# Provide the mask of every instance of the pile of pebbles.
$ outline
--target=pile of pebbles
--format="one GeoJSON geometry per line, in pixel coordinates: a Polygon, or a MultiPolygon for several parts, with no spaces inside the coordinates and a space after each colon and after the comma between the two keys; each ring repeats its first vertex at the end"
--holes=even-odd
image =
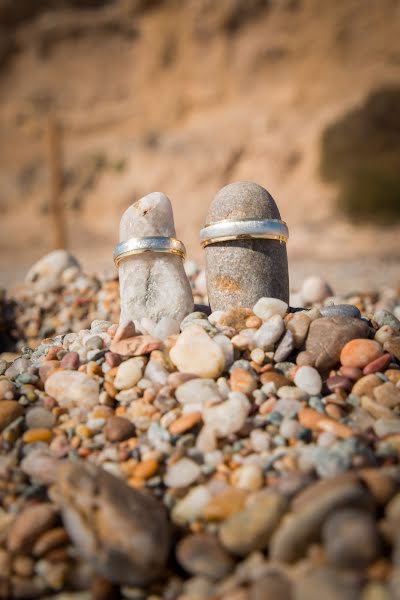
{"type": "MultiPolygon", "coordinates": [[[[400,599],[400,290],[387,289],[377,293],[335,297],[325,281],[310,277],[294,299],[305,309],[293,309],[279,299],[261,298],[252,309],[239,308],[207,314],[205,307],[185,317],[177,332],[171,322],[118,324],[118,280],[85,276],[78,265],[65,262],[47,292],[36,287],[42,277],[34,277],[14,299],[18,356],[4,353],[0,359],[0,598],[14,598],[196,600],[207,598],[226,600],[357,600],[400,599]]],[[[204,300],[204,275],[190,262],[187,266],[197,304],[204,300]]]]}

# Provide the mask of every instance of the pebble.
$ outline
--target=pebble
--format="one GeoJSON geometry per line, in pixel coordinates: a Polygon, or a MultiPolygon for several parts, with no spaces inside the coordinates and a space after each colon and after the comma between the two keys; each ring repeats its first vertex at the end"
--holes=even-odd
{"type": "Polygon", "coordinates": [[[172,521],[178,525],[183,525],[191,522],[201,516],[203,511],[212,498],[211,492],[209,490],[205,485],[200,485],[193,488],[181,499],[177,502],[172,511],[171,515],[172,521]]]}
{"type": "Polygon", "coordinates": [[[214,406],[204,408],[203,413],[203,419],[205,424],[212,428],[215,433],[218,437],[225,437],[240,430],[244,425],[250,410],[250,404],[246,396],[239,392],[231,392],[227,400],[214,406]]]}
{"type": "Polygon", "coordinates": [[[143,375],[143,360],[140,358],[131,358],[121,363],[118,367],[116,375],[113,383],[114,387],[118,390],[123,390],[131,388],[136,385],[143,375]]]}
{"type": "Polygon", "coordinates": [[[230,552],[236,555],[242,556],[257,550],[262,550],[267,547],[273,533],[286,509],[287,503],[284,497],[274,493],[260,493],[245,509],[232,515],[225,520],[220,527],[219,534],[220,540],[223,546],[230,552]]]}
{"type": "Polygon", "coordinates": [[[26,413],[25,420],[25,424],[28,429],[39,428],[51,429],[55,423],[55,418],[53,414],[48,410],[38,406],[31,409],[26,413]]]}
{"type": "Polygon", "coordinates": [[[67,352],[63,357],[60,362],[60,367],[63,369],[69,369],[76,370],[78,369],[80,365],[80,361],[79,354],[76,352],[67,352]]]}
{"type": "Polygon", "coordinates": [[[384,342],[384,350],[385,350],[391,354],[399,361],[400,361],[400,336],[398,337],[394,337],[389,339],[384,342]]]}
{"type": "Polygon", "coordinates": [[[355,508],[347,508],[334,512],[325,522],[322,531],[322,537],[328,562],[334,566],[341,568],[353,568],[360,569],[365,567],[379,557],[381,546],[378,530],[374,518],[367,512],[359,510],[355,508]]]}
{"type": "Polygon", "coordinates": [[[46,380],[45,385],[45,392],[54,398],[61,407],[69,409],[76,406],[89,410],[97,404],[99,399],[99,383],[94,379],[89,377],[83,373],[78,371],[70,371],[69,370],[53,372],[46,380]]]}
{"type": "MultiPolygon", "coordinates": [[[[276,298],[287,303],[289,296],[288,267],[286,245],[274,240],[259,240],[236,240],[212,244],[205,248],[207,290],[212,311],[225,310],[230,307],[252,307],[261,297],[276,298]]],[[[265,189],[253,182],[236,182],[226,186],[217,193],[210,206],[206,219],[207,223],[229,219],[241,218],[280,219],[280,213],[272,197],[265,189]]]]}
{"type": "MultiPolygon", "coordinates": [[[[157,324],[164,316],[179,322],[188,314],[193,311],[193,298],[189,281],[185,273],[182,259],[178,256],[169,254],[144,253],[127,257],[119,263],[119,275],[121,306],[121,321],[139,321],[145,317],[151,319],[157,324]]],[[[157,236],[176,237],[172,208],[169,198],[161,192],[154,192],[140,199],[127,208],[121,218],[119,234],[120,243],[134,236],[157,236]]]]}
{"type": "Polygon", "coordinates": [[[57,521],[57,512],[53,504],[46,503],[33,504],[28,506],[21,512],[17,516],[8,533],[7,540],[7,548],[13,553],[18,553],[23,551],[28,552],[40,535],[55,525],[57,521]]]}
{"type": "Polygon", "coordinates": [[[243,509],[248,495],[248,492],[240,488],[230,487],[226,487],[220,492],[213,496],[205,506],[202,512],[203,517],[208,521],[222,521],[231,515],[235,514],[243,509]]]}
{"type": "Polygon", "coordinates": [[[388,326],[396,332],[400,333],[400,321],[397,317],[387,310],[382,309],[377,311],[373,315],[373,321],[375,321],[379,327],[388,326]]]}
{"type": "Polygon", "coordinates": [[[316,369],[312,367],[306,366],[301,366],[296,372],[294,379],[296,386],[311,396],[320,394],[322,387],[322,381],[321,377],[316,369]]]}
{"type": "Polygon", "coordinates": [[[373,340],[363,339],[353,339],[343,346],[340,356],[340,361],[343,366],[359,368],[363,368],[365,367],[383,354],[382,346],[377,342],[373,340]]]}
{"type": "Polygon", "coordinates": [[[37,261],[29,270],[25,278],[25,283],[33,287],[36,292],[50,292],[55,290],[62,285],[62,274],[68,269],[73,267],[79,270],[80,268],[78,261],[65,250],[54,250],[37,261]]]}
{"type": "Polygon", "coordinates": [[[380,404],[384,406],[392,409],[400,405],[400,388],[391,382],[389,381],[373,389],[373,393],[375,398],[380,404]]]}
{"type": "Polygon", "coordinates": [[[363,370],[363,374],[366,375],[377,372],[382,372],[386,370],[390,363],[392,359],[390,354],[384,354],[377,358],[366,365],[363,370]]]}
{"type": "Polygon", "coordinates": [[[255,491],[259,489],[263,486],[264,479],[262,471],[259,465],[249,463],[251,464],[246,464],[240,467],[233,472],[231,479],[231,483],[235,487],[249,491],[255,491]]]}
{"type": "Polygon", "coordinates": [[[196,425],[202,421],[202,416],[201,412],[192,412],[182,416],[177,419],[170,425],[169,430],[172,435],[178,435],[187,431],[191,429],[196,425]]]}
{"type": "Polygon", "coordinates": [[[287,323],[287,328],[293,335],[295,348],[301,348],[303,345],[307,336],[311,321],[310,317],[303,311],[294,313],[290,319],[287,323]]]}
{"type": "Polygon", "coordinates": [[[219,345],[213,341],[205,331],[197,325],[193,325],[186,328],[180,335],[175,345],[170,352],[171,359],[180,372],[192,373],[200,377],[209,378],[216,378],[223,373],[225,362],[225,357],[223,351],[219,345]]]}
{"type": "Polygon", "coordinates": [[[369,333],[369,326],[363,320],[346,317],[323,317],[315,320],[311,323],[305,346],[305,353],[300,353],[297,359],[297,364],[300,365],[299,358],[303,364],[307,364],[314,367],[323,372],[335,367],[339,362],[342,349],[347,342],[355,338],[367,337],[369,333]],[[307,355],[307,363],[304,363],[304,359],[303,354],[307,355]]]}
{"type": "Polygon", "coordinates": [[[177,488],[186,487],[195,482],[199,477],[201,470],[199,465],[189,458],[184,457],[175,463],[169,465],[166,473],[164,477],[164,483],[169,487],[177,488]]]}
{"type": "Polygon", "coordinates": [[[274,345],[282,336],[285,330],[284,323],[281,314],[275,314],[264,323],[257,331],[253,338],[253,342],[257,348],[264,350],[269,350],[273,349],[274,345]]]}
{"type": "Polygon", "coordinates": [[[104,433],[108,441],[113,442],[120,442],[128,439],[134,436],[136,431],[135,426],[127,418],[117,416],[113,416],[108,419],[104,428],[104,433]]]}
{"type": "Polygon", "coordinates": [[[30,429],[24,433],[22,439],[25,444],[28,444],[38,442],[50,443],[52,439],[53,435],[51,430],[46,428],[33,428],[35,429],[30,429]]]}
{"type": "Polygon", "coordinates": [[[281,362],[286,360],[294,349],[295,346],[293,333],[289,330],[287,330],[276,349],[274,356],[275,363],[281,362]]]}
{"type": "Polygon", "coordinates": [[[245,369],[238,367],[231,369],[231,373],[230,382],[231,390],[235,392],[241,392],[247,395],[251,394],[257,387],[257,379],[252,373],[245,369]]]}
{"type": "Polygon", "coordinates": [[[323,317],[343,317],[360,318],[361,316],[360,310],[355,306],[348,304],[339,304],[337,305],[330,305],[320,308],[320,312],[323,317]]]}
{"type": "Polygon", "coordinates": [[[234,568],[234,561],[221,545],[215,536],[208,534],[198,534],[185,537],[180,541],[177,547],[176,553],[178,561],[183,568],[188,572],[194,575],[200,575],[215,580],[219,580],[228,574],[234,568]]]}
{"type": "Polygon", "coordinates": [[[365,395],[373,398],[373,391],[375,387],[382,385],[382,381],[377,375],[373,374],[369,374],[362,377],[355,383],[352,389],[352,393],[357,395],[361,397],[365,395]]]}
{"type": "Polygon", "coordinates": [[[201,379],[195,378],[183,383],[176,388],[175,395],[177,400],[187,409],[193,410],[197,412],[198,407],[201,411],[205,404],[211,405],[222,400],[217,383],[212,379],[201,379]]]}
{"type": "Polygon", "coordinates": [[[262,321],[266,321],[275,315],[278,315],[282,317],[285,315],[288,309],[288,304],[277,298],[271,297],[261,297],[256,303],[253,308],[254,314],[259,317],[262,321]]]}
{"type": "Polygon", "coordinates": [[[317,303],[321,303],[327,298],[332,296],[333,292],[331,288],[327,282],[322,278],[318,276],[310,276],[304,280],[300,291],[300,295],[302,299],[306,305],[317,303]]]}
{"type": "Polygon", "coordinates": [[[21,405],[17,401],[13,400],[2,400],[0,403],[0,431],[2,431],[11,423],[16,419],[23,414],[23,409],[21,405]]]}

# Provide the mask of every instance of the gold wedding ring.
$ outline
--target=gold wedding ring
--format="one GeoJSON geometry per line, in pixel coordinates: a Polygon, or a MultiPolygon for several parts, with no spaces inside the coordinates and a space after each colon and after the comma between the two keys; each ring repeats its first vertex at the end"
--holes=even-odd
{"type": "Polygon", "coordinates": [[[172,237],[152,236],[148,237],[134,237],[127,240],[116,245],[114,249],[113,256],[114,262],[117,267],[122,260],[130,256],[145,253],[160,253],[171,254],[179,256],[185,260],[186,252],[184,244],[180,241],[172,237]]]}
{"type": "Polygon", "coordinates": [[[260,239],[277,240],[283,243],[287,243],[289,237],[289,233],[287,225],[284,221],[276,219],[245,219],[231,220],[227,219],[207,224],[200,232],[200,241],[203,248],[219,242],[237,240],[260,239]]]}

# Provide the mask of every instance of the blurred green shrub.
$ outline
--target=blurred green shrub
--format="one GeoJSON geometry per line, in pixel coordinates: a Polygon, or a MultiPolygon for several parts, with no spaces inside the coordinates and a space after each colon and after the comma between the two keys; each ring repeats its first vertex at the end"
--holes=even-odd
{"type": "Polygon", "coordinates": [[[355,222],[374,222],[380,224],[389,224],[400,220],[400,86],[379,88],[371,93],[366,99],[363,105],[350,111],[325,129],[322,136],[320,169],[322,177],[339,185],[338,207],[355,222]]]}

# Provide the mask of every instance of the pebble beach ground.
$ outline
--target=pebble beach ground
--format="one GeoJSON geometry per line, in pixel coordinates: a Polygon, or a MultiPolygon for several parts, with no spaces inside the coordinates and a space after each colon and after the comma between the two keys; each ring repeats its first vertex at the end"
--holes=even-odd
{"type": "Polygon", "coordinates": [[[327,282],[317,276],[306,280],[289,304],[303,309],[293,309],[277,299],[261,298],[252,309],[237,309],[206,314],[204,274],[192,263],[186,264],[197,308],[179,324],[164,318],[157,326],[149,320],[117,326],[119,315],[118,278],[84,275],[73,258],[41,270],[15,292],[1,296],[0,339],[4,349],[0,359],[0,598],[198,600],[207,598],[229,600],[387,600],[400,597],[400,289],[385,289],[369,293],[335,296],[327,282]]]}

